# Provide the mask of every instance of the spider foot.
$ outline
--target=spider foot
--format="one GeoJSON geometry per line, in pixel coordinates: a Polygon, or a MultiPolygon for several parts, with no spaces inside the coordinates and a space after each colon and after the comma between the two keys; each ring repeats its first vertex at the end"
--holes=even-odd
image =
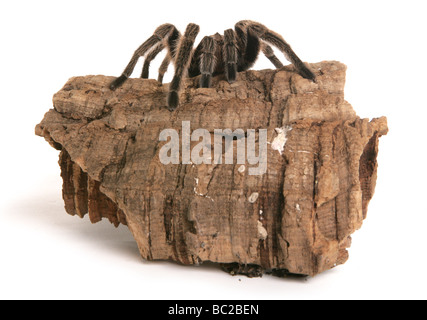
{"type": "Polygon", "coordinates": [[[228,64],[227,67],[226,73],[228,80],[229,83],[234,83],[236,81],[237,69],[235,64],[228,64]]]}
{"type": "Polygon", "coordinates": [[[159,75],[157,80],[161,86],[163,83],[163,75],[159,75]]]}
{"type": "Polygon", "coordinates": [[[315,83],[316,83],[316,77],[312,71],[310,70],[309,70],[305,65],[300,68],[299,73],[303,78],[310,80],[315,83]]]}
{"type": "Polygon", "coordinates": [[[115,90],[123,84],[127,79],[127,77],[123,75],[121,75],[121,76],[115,79],[110,85],[110,90],[114,91],[115,90]]]}
{"type": "Polygon", "coordinates": [[[200,87],[203,88],[210,88],[211,84],[211,75],[209,74],[202,74],[200,80],[200,87]]]}
{"type": "Polygon", "coordinates": [[[168,107],[169,111],[173,112],[177,107],[179,103],[179,97],[177,92],[175,91],[171,91],[168,96],[168,107]]]}

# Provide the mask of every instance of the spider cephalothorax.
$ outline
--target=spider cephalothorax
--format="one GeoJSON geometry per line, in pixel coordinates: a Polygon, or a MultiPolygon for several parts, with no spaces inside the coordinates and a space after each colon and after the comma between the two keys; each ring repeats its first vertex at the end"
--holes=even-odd
{"type": "Polygon", "coordinates": [[[175,73],[170,86],[168,98],[168,108],[173,111],[179,104],[179,92],[183,76],[193,77],[201,75],[200,80],[200,87],[209,88],[211,84],[211,77],[220,74],[224,74],[228,82],[235,82],[237,73],[252,68],[261,50],[277,69],[284,66],[275,55],[270,45],[277,47],[294,66],[299,74],[305,78],[315,82],[315,76],[297,56],[286,41],[277,33],[270,30],[260,23],[248,20],[237,22],[234,30],[230,29],[224,31],[224,35],[216,34],[212,36],[204,37],[198,46],[193,48],[194,43],[199,31],[199,26],[191,23],[187,27],[183,36],[172,24],[163,24],[156,29],[153,35],[142,44],[135,52],[132,58],[120,77],[116,78],[109,87],[114,90],[125,82],[133,71],[140,57],[145,56],[145,60],[141,77],[148,78],[150,62],[163,50],[167,48],[167,54],[159,69],[158,81],[162,83],[165,72],[172,61],[175,67],[175,73]]]}

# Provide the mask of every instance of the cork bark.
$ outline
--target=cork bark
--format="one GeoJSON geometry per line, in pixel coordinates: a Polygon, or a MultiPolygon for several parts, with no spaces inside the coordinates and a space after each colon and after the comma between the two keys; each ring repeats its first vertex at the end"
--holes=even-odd
{"type": "MultiPolygon", "coordinates": [[[[240,73],[236,82],[230,85],[222,76],[214,79],[212,89],[197,88],[198,78],[187,79],[180,94],[181,104],[173,113],[166,108],[167,84],[161,86],[156,80],[130,79],[114,93],[107,87],[114,77],[92,76],[71,78],[53,98],[54,109],[50,110],[36,129],[36,134],[43,137],[60,152],[60,163],[63,180],[63,196],[67,213],[82,217],[88,213],[92,223],[107,217],[114,225],[125,224],[133,234],[143,258],[149,260],[171,260],[188,265],[208,262],[220,263],[227,272],[258,276],[266,272],[284,275],[289,273],[313,276],[347,261],[351,234],[361,227],[374,192],[377,175],[377,158],[379,138],[387,133],[387,123],[384,117],[371,120],[359,118],[344,97],[346,65],[331,61],[309,65],[317,76],[317,84],[302,78],[290,66],[277,70],[249,71],[240,73]],[[182,164],[161,164],[159,153],[165,142],[159,140],[160,131],[173,128],[182,136],[182,121],[190,121],[192,131],[199,128],[208,130],[213,142],[215,129],[267,130],[267,171],[260,175],[249,175],[250,164],[182,164]]],[[[233,141],[235,149],[239,139],[233,141]]]]}

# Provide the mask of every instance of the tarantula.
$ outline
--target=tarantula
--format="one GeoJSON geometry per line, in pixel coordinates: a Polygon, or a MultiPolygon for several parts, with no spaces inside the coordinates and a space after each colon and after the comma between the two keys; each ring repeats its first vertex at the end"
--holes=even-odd
{"type": "Polygon", "coordinates": [[[164,75],[169,65],[173,61],[175,68],[175,73],[170,86],[167,103],[169,110],[173,111],[179,104],[179,92],[183,76],[193,77],[201,75],[200,80],[200,87],[210,88],[212,77],[223,73],[229,83],[235,82],[237,73],[247,70],[253,66],[261,50],[277,69],[284,66],[275,55],[269,44],[277,47],[294,66],[301,76],[315,82],[315,76],[297,56],[286,41],[277,33],[269,29],[260,23],[248,20],[244,20],[237,23],[234,29],[225,30],[223,35],[217,34],[204,37],[198,46],[193,50],[193,46],[200,29],[198,25],[190,23],[182,36],[175,26],[171,24],[163,24],[156,29],[153,35],[136,50],[127,66],[120,77],[116,78],[110,85],[110,89],[114,90],[120,86],[130,77],[140,57],[145,56],[141,78],[148,78],[150,63],[158,54],[166,48],[167,54],[159,69],[158,81],[162,83],[164,75]]]}

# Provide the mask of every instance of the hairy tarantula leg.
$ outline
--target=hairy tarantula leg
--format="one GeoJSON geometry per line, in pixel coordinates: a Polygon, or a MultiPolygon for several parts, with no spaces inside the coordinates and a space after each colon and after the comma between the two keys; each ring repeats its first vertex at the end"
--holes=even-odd
{"type": "Polygon", "coordinates": [[[215,56],[216,44],[215,40],[211,37],[204,37],[201,42],[200,66],[201,77],[200,80],[200,88],[209,88],[211,85],[211,80],[215,67],[215,56]]]}
{"type": "Polygon", "coordinates": [[[239,23],[235,25],[235,33],[237,37],[237,45],[240,51],[243,53],[246,48],[247,44],[247,37],[246,33],[243,29],[239,23]]]}
{"type": "Polygon", "coordinates": [[[110,89],[114,90],[122,85],[129,77],[132,73],[140,57],[143,56],[149,50],[155,46],[159,45],[164,39],[169,37],[173,33],[175,33],[176,29],[173,25],[169,24],[165,24],[160,26],[155,30],[154,34],[141,45],[134,53],[130,61],[123,72],[121,76],[115,79],[110,85],[110,89]]]}
{"type": "Polygon", "coordinates": [[[171,61],[170,55],[168,54],[167,54],[164,59],[162,63],[159,68],[158,78],[158,82],[161,83],[163,83],[163,79],[164,75],[167,71],[169,65],[171,61]]]}
{"type": "Polygon", "coordinates": [[[278,59],[274,53],[273,49],[268,45],[264,43],[263,46],[262,50],[264,54],[273,64],[276,68],[282,68],[283,66],[283,65],[279,59],[278,59]]]}
{"type": "Polygon", "coordinates": [[[250,29],[248,29],[240,23],[235,25],[235,29],[238,41],[237,42],[239,48],[241,53],[238,63],[238,72],[247,70],[252,67],[258,57],[261,46],[260,40],[257,34],[250,29]]]}
{"type": "Polygon", "coordinates": [[[237,71],[237,57],[238,59],[237,50],[237,43],[235,33],[232,29],[229,29],[224,32],[224,46],[223,50],[224,54],[225,72],[226,77],[229,83],[233,83],[236,79],[237,71]]]}
{"type": "Polygon", "coordinates": [[[295,53],[287,42],[278,34],[274,32],[267,29],[265,33],[260,36],[261,39],[276,46],[295,67],[297,71],[302,77],[310,80],[314,82],[317,80],[314,74],[300,59],[295,53]]]}
{"type": "Polygon", "coordinates": [[[185,32],[180,41],[178,52],[176,53],[175,66],[175,74],[170,85],[170,89],[168,97],[168,106],[170,111],[175,110],[179,103],[179,98],[178,93],[181,87],[182,78],[190,63],[192,51],[195,39],[198,34],[200,29],[198,25],[190,23],[187,27],[185,32]]]}
{"type": "Polygon", "coordinates": [[[268,31],[260,37],[265,41],[271,43],[281,50],[289,60],[296,68],[298,72],[302,77],[310,80],[315,82],[316,78],[314,74],[300,59],[291,48],[289,44],[286,43],[280,35],[276,34],[271,31],[268,31]]]}
{"type": "MultiPolygon", "coordinates": [[[[166,44],[168,48],[168,52],[159,68],[158,75],[158,82],[162,83],[164,75],[167,71],[167,70],[172,58],[170,57],[176,55],[177,47],[177,42],[181,36],[177,29],[174,29],[174,31],[169,37],[166,44]]],[[[148,66],[143,66],[147,69],[146,73],[148,79],[148,71],[150,62],[162,51],[164,47],[161,50],[160,47],[152,51],[147,57],[145,64],[148,60],[148,66]]],[[[144,74],[144,70],[143,68],[143,76],[144,74]]]]}
{"type": "Polygon", "coordinates": [[[312,71],[303,63],[295,53],[290,46],[282,37],[282,36],[275,32],[270,30],[263,25],[257,22],[246,20],[236,23],[236,30],[241,29],[247,29],[249,35],[250,31],[256,34],[259,38],[268,43],[278,48],[285,56],[295,67],[301,76],[314,82],[316,78],[312,71]]]}
{"type": "Polygon", "coordinates": [[[149,75],[149,70],[150,64],[156,57],[160,52],[164,50],[165,47],[162,42],[160,45],[156,46],[153,50],[148,53],[145,59],[141,75],[141,78],[148,79],[149,75]]]}

